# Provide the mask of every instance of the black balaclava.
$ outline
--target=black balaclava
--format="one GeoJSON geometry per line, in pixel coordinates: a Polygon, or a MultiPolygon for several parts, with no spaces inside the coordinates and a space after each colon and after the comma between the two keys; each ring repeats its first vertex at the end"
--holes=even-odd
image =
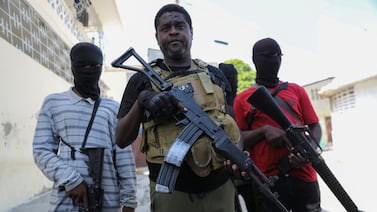
{"type": "Polygon", "coordinates": [[[74,78],[74,85],[76,90],[80,93],[82,97],[87,98],[98,99],[100,95],[100,89],[98,83],[102,70],[103,57],[101,49],[95,45],[91,43],[85,42],[81,42],[72,47],[70,54],[71,64],[71,68],[74,78]]]}
{"type": "Polygon", "coordinates": [[[282,53],[279,44],[273,39],[269,38],[265,38],[256,42],[253,47],[253,61],[255,65],[256,69],[256,83],[268,87],[275,87],[279,82],[278,73],[280,66],[282,53]]]}

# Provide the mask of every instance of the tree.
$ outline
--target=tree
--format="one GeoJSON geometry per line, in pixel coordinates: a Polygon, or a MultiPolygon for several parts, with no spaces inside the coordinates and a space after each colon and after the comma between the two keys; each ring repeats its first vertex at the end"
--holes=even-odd
{"type": "Polygon", "coordinates": [[[246,89],[250,87],[254,84],[255,84],[256,72],[256,71],[251,68],[248,64],[239,59],[231,59],[224,61],[224,63],[229,64],[233,64],[237,70],[238,74],[238,85],[237,94],[246,89]]]}

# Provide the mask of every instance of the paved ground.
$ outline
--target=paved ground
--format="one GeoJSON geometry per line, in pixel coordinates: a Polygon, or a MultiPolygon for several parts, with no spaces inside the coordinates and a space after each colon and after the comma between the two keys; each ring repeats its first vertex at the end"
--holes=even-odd
{"type": "MultiPolygon", "coordinates": [[[[149,210],[149,187],[148,172],[146,168],[138,168],[137,171],[137,194],[138,206],[136,210],[136,212],[148,212],[149,210]]],[[[50,192],[46,192],[28,202],[22,204],[16,207],[9,211],[10,212],[26,212],[47,211],[49,202],[50,192]]]]}
{"type": "MultiPolygon", "coordinates": [[[[138,207],[136,208],[136,212],[149,212],[149,203],[150,205],[149,196],[149,187],[148,172],[147,168],[141,168],[137,170],[137,193],[138,207]]],[[[47,192],[35,198],[28,202],[22,204],[16,207],[9,211],[10,212],[23,212],[46,211],[48,210],[48,206],[50,194],[50,192],[47,192]]],[[[241,204],[244,210],[245,212],[244,203],[241,199],[241,204]]]]}
{"type": "MultiPolygon", "coordinates": [[[[376,183],[374,183],[374,177],[377,173],[376,164],[376,157],[369,157],[373,160],[364,161],[364,159],[362,164],[357,158],[363,159],[363,155],[356,157],[348,152],[343,152],[327,151],[322,154],[325,159],[326,163],[337,179],[359,208],[360,209],[366,212],[370,212],[377,211],[377,206],[375,206],[375,200],[376,202],[374,191],[376,191],[376,183]],[[368,168],[368,176],[365,175],[366,167],[368,168]]],[[[137,171],[137,191],[138,207],[135,212],[149,212],[149,199],[148,174],[147,170],[144,168],[137,171]]],[[[346,211],[319,176],[320,188],[321,188],[323,212],[341,212],[346,211]]],[[[31,202],[24,203],[13,209],[9,212],[47,211],[49,196],[49,191],[30,201],[31,202]]],[[[244,205],[242,199],[240,204],[244,205]]]]}

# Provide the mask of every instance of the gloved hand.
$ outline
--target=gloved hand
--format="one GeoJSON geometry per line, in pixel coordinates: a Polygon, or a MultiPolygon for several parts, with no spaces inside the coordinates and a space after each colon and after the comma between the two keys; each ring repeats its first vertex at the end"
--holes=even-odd
{"type": "Polygon", "coordinates": [[[174,114],[178,112],[178,100],[168,92],[162,92],[158,93],[153,91],[148,90],[144,90],[139,94],[138,101],[141,106],[146,110],[149,111],[154,118],[158,118],[169,117],[174,114]]]}

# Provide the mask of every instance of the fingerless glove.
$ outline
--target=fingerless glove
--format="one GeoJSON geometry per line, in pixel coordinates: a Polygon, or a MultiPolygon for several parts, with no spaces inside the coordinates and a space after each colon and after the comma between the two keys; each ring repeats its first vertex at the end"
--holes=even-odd
{"type": "Polygon", "coordinates": [[[146,110],[149,111],[154,118],[158,118],[169,117],[174,114],[178,112],[177,103],[178,105],[178,100],[168,92],[166,91],[158,93],[158,92],[148,90],[144,90],[139,94],[138,101],[141,106],[146,110]]]}

